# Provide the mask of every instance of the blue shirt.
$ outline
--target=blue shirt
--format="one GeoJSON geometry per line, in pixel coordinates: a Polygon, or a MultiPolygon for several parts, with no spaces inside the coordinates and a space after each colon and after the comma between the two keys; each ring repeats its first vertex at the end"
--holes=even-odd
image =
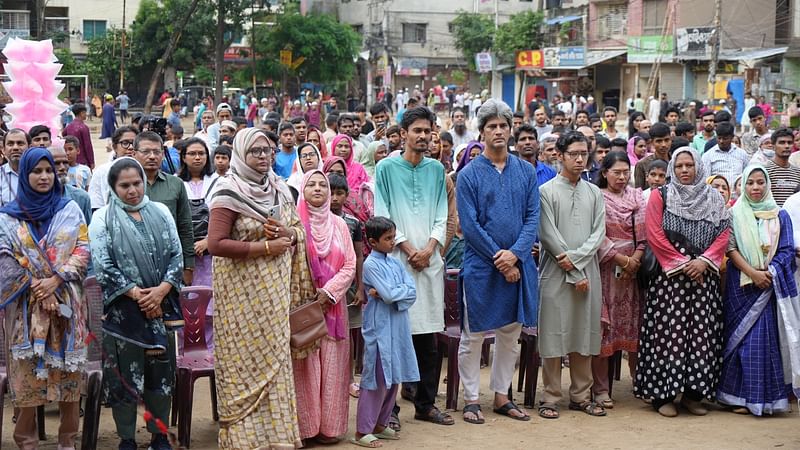
{"type": "Polygon", "coordinates": [[[174,175],[180,168],[180,157],[179,153],[177,149],[173,147],[169,147],[167,151],[168,155],[162,160],[161,170],[166,173],[174,175]],[[173,164],[175,172],[172,171],[166,157],[169,157],[173,164]]]}
{"type": "Polygon", "coordinates": [[[179,113],[173,111],[169,116],[168,121],[167,119],[168,124],[172,127],[181,126],[180,116],[179,113]]]}
{"type": "Polygon", "coordinates": [[[281,150],[277,151],[275,161],[273,168],[276,174],[280,176],[285,180],[287,180],[291,174],[297,155],[296,149],[295,151],[294,147],[292,152],[288,153],[281,150]]]}
{"type": "Polygon", "coordinates": [[[544,163],[540,162],[536,164],[536,173],[537,185],[540,186],[544,184],[552,179],[556,177],[556,171],[551,167],[544,163]]]}

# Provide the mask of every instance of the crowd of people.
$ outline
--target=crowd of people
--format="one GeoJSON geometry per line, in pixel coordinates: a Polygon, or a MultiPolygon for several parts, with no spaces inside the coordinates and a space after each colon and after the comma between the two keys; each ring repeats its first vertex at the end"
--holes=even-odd
{"type": "Polygon", "coordinates": [[[709,413],[705,403],[714,401],[737,413],[760,416],[789,411],[789,396],[800,393],[800,318],[795,259],[800,253],[800,172],[797,134],[789,129],[768,130],[762,107],[748,109],[752,129],[738,137],[727,110],[700,115],[700,129],[670,107],[654,122],[632,111],[626,131],[618,130],[616,109],[566,111],[537,97],[524,114],[495,99],[484,100],[473,115],[456,105],[445,120],[411,96],[393,125],[391,108],[384,101],[351,113],[331,110],[319,124],[304,112],[287,118],[269,108],[255,119],[224,102],[199,112],[197,133],[185,139],[179,120],[160,133],[156,121],[144,116],[111,132],[112,161],[95,167],[90,139],[83,132],[84,105],[74,105],[75,120],[57,137],[46,127],[8,130],[3,139],[0,179],[0,291],[11,394],[16,411],[15,441],[20,448],[37,448],[36,406],[58,401],[60,410],[59,448],[74,448],[78,427],[78,403],[88,344],[102,346],[105,402],[111,407],[120,449],[136,449],[137,405],[144,404],[153,450],[172,448],[164,429],[175,392],[176,358],[175,333],[184,325],[179,292],[188,285],[213,288],[211,315],[220,448],[294,448],[311,442],[333,444],[347,437],[353,444],[373,449],[402,436],[397,394],[414,404],[413,418],[447,427],[456,420],[435,405],[441,375],[436,334],[444,330],[446,269],[459,269],[457,304],[462,316],[457,366],[463,388],[463,421],[485,424],[480,397],[481,352],[487,333],[492,332],[495,349],[489,385],[493,413],[524,422],[532,417],[508,396],[520,350],[517,342],[523,327],[536,327],[544,386],[537,414],[547,420],[561,417],[563,366],[570,370],[568,409],[601,417],[614,408],[608,367],[625,351],[635,394],[665,417],[678,416],[678,405],[697,416],[709,413]],[[93,343],[87,325],[90,313],[83,286],[87,276],[94,276],[103,290],[103,339],[93,343]],[[311,336],[290,328],[290,318],[301,313],[316,317],[318,334],[311,336]],[[350,397],[358,397],[355,431],[348,437],[350,397]],[[364,339],[363,364],[356,364],[355,339],[364,339]]]}

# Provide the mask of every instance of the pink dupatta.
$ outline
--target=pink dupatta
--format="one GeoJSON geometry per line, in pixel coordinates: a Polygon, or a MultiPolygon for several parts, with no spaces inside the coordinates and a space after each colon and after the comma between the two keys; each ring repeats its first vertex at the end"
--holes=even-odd
{"type": "Polygon", "coordinates": [[[348,158],[344,160],[345,164],[347,180],[351,191],[359,192],[362,185],[370,181],[370,178],[362,165],[354,160],[353,142],[351,136],[340,134],[333,138],[331,145],[331,155],[336,155],[336,147],[341,140],[346,140],[349,144],[351,150],[348,158]]]}

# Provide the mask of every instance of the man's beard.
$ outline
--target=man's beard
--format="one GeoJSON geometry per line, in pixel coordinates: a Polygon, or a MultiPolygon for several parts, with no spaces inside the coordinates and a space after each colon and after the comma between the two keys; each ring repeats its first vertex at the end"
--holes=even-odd
{"type": "Polygon", "coordinates": [[[62,175],[64,176],[59,175],[58,178],[58,179],[62,186],[62,189],[65,189],[65,187],[68,183],[68,175],[62,175]]]}
{"type": "Polygon", "coordinates": [[[454,127],[454,129],[458,135],[463,135],[466,131],[466,125],[464,124],[456,124],[454,127]]]}

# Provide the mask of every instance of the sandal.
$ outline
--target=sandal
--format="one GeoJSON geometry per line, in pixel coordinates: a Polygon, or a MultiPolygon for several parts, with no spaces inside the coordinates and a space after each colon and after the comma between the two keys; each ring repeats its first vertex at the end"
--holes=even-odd
{"type": "Polygon", "coordinates": [[[550,404],[540,403],[538,408],[538,412],[539,416],[545,419],[559,419],[560,415],[558,406],[554,404],[550,404]]]}
{"type": "Polygon", "coordinates": [[[523,421],[530,421],[530,416],[523,412],[513,401],[510,401],[498,408],[494,408],[493,411],[497,414],[509,417],[516,420],[523,421]],[[521,416],[516,416],[509,413],[513,410],[515,410],[522,414],[521,416]]]}
{"type": "Polygon", "coordinates": [[[701,401],[697,401],[691,400],[684,398],[682,398],[680,404],[685,408],[692,414],[698,416],[704,416],[708,414],[708,409],[703,406],[701,401]]]}
{"type": "Polygon", "coordinates": [[[608,395],[604,395],[602,396],[595,396],[595,402],[599,404],[605,409],[613,409],[615,405],[615,403],[613,399],[611,399],[608,395]]]}
{"type": "Polygon", "coordinates": [[[398,416],[395,412],[392,412],[390,416],[389,421],[387,425],[387,427],[397,432],[401,431],[402,426],[398,416]]]}
{"type": "Polygon", "coordinates": [[[373,435],[379,439],[384,440],[398,440],[400,439],[397,432],[387,426],[384,430],[379,433],[373,433],[373,435]]]}
{"type": "Polygon", "coordinates": [[[595,417],[599,417],[606,416],[607,414],[603,406],[588,400],[580,403],[571,401],[569,404],[569,410],[581,411],[591,416],[595,417]]]}
{"type": "Polygon", "coordinates": [[[656,410],[661,415],[665,417],[670,417],[670,418],[678,416],[678,411],[674,403],[668,402],[663,405],[656,410]]]}
{"type": "Polygon", "coordinates": [[[362,438],[358,439],[354,438],[350,439],[350,442],[358,446],[369,448],[378,448],[382,446],[382,444],[378,438],[372,434],[365,434],[362,438]]]}
{"type": "Polygon", "coordinates": [[[428,412],[423,414],[419,413],[415,413],[414,419],[418,420],[425,421],[440,425],[454,425],[454,420],[448,413],[440,411],[437,407],[432,407],[428,412]]]}
{"type": "Polygon", "coordinates": [[[749,409],[745,407],[735,407],[730,411],[736,414],[745,415],[750,415],[751,413],[749,409]]]}
{"type": "Polygon", "coordinates": [[[464,418],[463,418],[465,422],[473,424],[485,424],[485,418],[480,418],[479,413],[481,412],[481,408],[480,404],[473,403],[471,404],[466,404],[463,409],[464,418]],[[473,414],[476,418],[469,418],[465,415],[469,413],[473,414]]]}
{"type": "Polygon", "coordinates": [[[349,394],[350,396],[355,398],[359,398],[360,392],[360,385],[357,383],[351,383],[349,389],[349,394]]]}

